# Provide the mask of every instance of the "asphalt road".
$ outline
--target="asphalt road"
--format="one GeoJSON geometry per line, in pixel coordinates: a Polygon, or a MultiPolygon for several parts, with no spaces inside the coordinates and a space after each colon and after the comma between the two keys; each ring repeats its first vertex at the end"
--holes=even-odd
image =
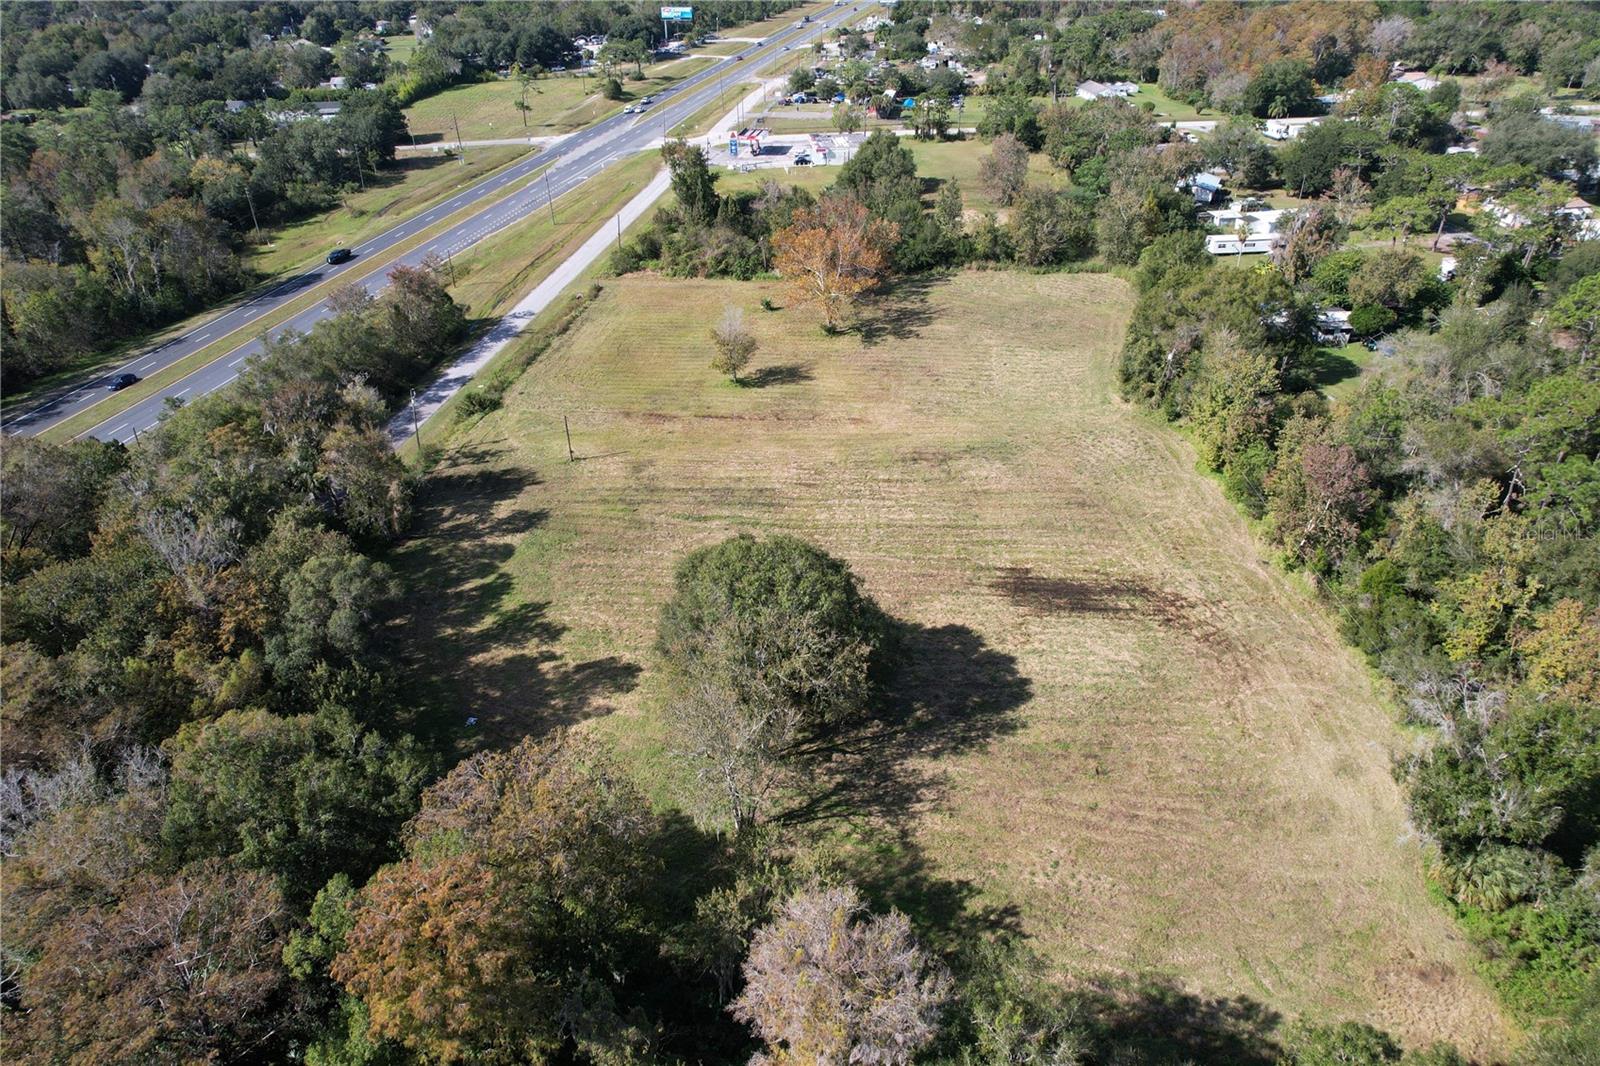
{"type": "MultiPolygon", "coordinates": [[[[447,201],[355,247],[355,258],[341,265],[325,265],[287,280],[185,335],[175,339],[4,423],[5,432],[32,436],[107,399],[106,383],[124,372],[146,378],[237,330],[238,345],[204,366],[80,434],[107,440],[131,441],[158,422],[169,398],[190,401],[228,385],[261,348],[258,331],[250,326],[294,299],[305,289],[337,278],[378,258],[385,264],[359,283],[374,293],[386,285],[388,270],[397,265],[416,265],[429,255],[453,256],[546,206],[547,200],[560,198],[608,166],[659,141],[664,131],[688,119],[715,99],[727,84],[788,48],[799,47],[866,5],[858,2],[805,25],[792,25],[745,51],[741,60],[730,57],[686,79],[664,94],[643,114],[618,114],[572,134],[538,154],[476,184],[447,201]],[[387,251],[443,217],[481,201],[494,201],[405,254],[387,259],[387,251]]],[[[271,329],[271,336],[286,330],[305,332],[331,312],[320,302],[271,329]]]]}

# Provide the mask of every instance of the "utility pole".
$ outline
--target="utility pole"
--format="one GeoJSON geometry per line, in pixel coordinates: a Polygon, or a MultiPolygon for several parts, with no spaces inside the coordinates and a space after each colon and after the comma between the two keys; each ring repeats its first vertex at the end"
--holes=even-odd
{"type": "Polygon", "coordinates": [[[556,218],[553,206],[553,199],[551,195],[549,183],[549,171],[547,168],[544,174],[544,183],[547,196],[547,205],[549,209],[551,224],[556,225],[556,218]]]}
{"type": "Polygon", "coordinates": [[[452,122],[456,133],[458,148],[458,155],[463,166],[466,163],[464,151],[464,144],[462,140],[459,128],[459,123],[456,115],[452,112],[452,122]]]}
{"type": "Polygon", "coordinates": [[[575,461],[575,456],[572,445],[567,415],[563,415],[563,423],[566,439],[567,448],[569,456],[569,462],[575,461]]]}
{"type": "Polygon", "coordinates": [[[422,453],[422,447],[420,441],[420,427],[416,403],[416,393],[414,388],[410,392],[410,407],[413,421],[414,439],[416,443],[418,456],[421,457],[422,453]]]}
{"type": "Polygon", "coordinates": [[[617,243],[618,250],[620,251],[622,247],[622,229],[621,225],[620,212],[616,217],[617,243]]]}

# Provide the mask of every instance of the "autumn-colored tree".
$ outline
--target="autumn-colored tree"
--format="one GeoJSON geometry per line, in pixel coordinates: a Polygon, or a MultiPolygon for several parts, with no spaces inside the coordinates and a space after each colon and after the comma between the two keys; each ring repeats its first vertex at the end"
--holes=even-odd
{"type": "Polygon", "coordinates": [[[1008,206],[1019,196],[1026,184],[1028,165],[1028,151],[1021,141],[1012,133],[1003,133],[995,138],[990,153],[980,161],[980,176],[993,201],[1000,206],[1008,206]]]}
{"type": "Polygon", "coordinates": [[[824,328],[831,332],[839,329],[853,304],[882,281],[889,267],[891,247],[898,236],[898,225],[871,217],[865,205],[851,196],[826,196],[815,206],[797,213],[794,224],[773,236],[776,271],[786,279],[796,302],[816,305],[823,314],[824,328]]]}
{"type": "Polygon", "coordinates": [[[758,346],[757,340],[745,324],[743,310],[729,305],[725,310],[723,318],[710,332],[715,350],[711,365],[713,369],[728,375],[735,384],[739,382],[738,374],[749,362],[758,346]]]}
{"type": "Polygon", "coordinates": [[[1272,259],[1291,284],[1298,282],[1307,275],[1314,264],[1337,246],[1342,236],[1341,229],[1333,213],[1322,207],[1315,205],[1305,209],[1289,212],[1280,227],[1280,234],[1273,248],[1272,259]]]}
{"type": "Polygon", "coordinates": [[[650,867],[645,839],[653,826],[646,803],[596,742],[561,733],[544,744],[528,738],[510,751],[479,754],[461,763],[428,792],[408,831],[408,858],[377,873],[363,891],[342,952],[333,960],[332,975],[367,1005],[374,1034],[399,1041],[432,1062],[525,1061],[549,1052],[572,1033],[562,1005],[621,968],[619,941],[632,922],[650,867]]]}
{"type": "Polygon", "coordinates": [[[236,1061],[260,1054],[264,1043],[274,1035],[273,1017],[265,1010],[286,978],[280,959],[288,916],[270,877],[214,862],[186,869],[172,879],[144,875],[128,885],[120,900],[84,906],[52,929],[25,976],[20,993],[28,1009],[10,1051],[24,1061],[87,1063],[139,1061],[236,1061]]]}
{"type": "Polygon", "coordinates": [[[1270,510],[1276,535],[1296,562],[1322,572],[1336,564],[1357,539],[1362,521],[1376,500],[1369,472],[1349,445],[1328,440],[1324,426],[1307,419],[1293,419],[1285,430],[1277,464],[1267,482],[1270,510]]]}
{"type": "Polygon", "coordinates": [[[767,1049],[751,1061],[762,1066],[808,1066],[825,1063],[872,1063],[888,1066],[906,1065],[937,1036],[940,1011],[952,987],[947,970],[920,948],[904,915],[895,910],[884,916],[870,914],[854,887],[801,891],[783,904],[774,922],[755,931],[744,968],[745,989],[729,1008],[736,1018],[751,1025],[767,1049]]]}
{"type": "Polygon", "coordinates": [[[1529,683],[1536,691],[1564,699],[1600,703],[1600,613],[1573,598],[1564,598],[1535,617],[1531,630],[1517,644],[1525,660],[1529,683]]]}

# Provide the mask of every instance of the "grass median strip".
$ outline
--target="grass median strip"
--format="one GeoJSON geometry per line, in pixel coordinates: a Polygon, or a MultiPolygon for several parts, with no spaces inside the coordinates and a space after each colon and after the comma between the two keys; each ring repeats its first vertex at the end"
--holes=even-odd
{"type": "Polygon", "coordinates": [[[720,119],[745,95],[755,87],[752,82],[739,82],[719,92],[715,99],[697,111],[687,119],[672,128],[671,136],[687,138],[694,137],[711,132],[714,124],[720,119]]]}
{"type": "MultiPolygon", "coordinates": [[[[387,250],[384,259],[340,276],[338,280],[321,283],[272,313],[234,330],[198,351],[152,374],[133,386],[107,396],[99,402],[42,432],[42,439],[58,441],[72,439],[100,425],[145,399],[160,392],[177,381],[246,345],[262,332],[273,329],[323,300],[337,287],[370,277],[374,273],[391,268],[396,260],[459,223],[465,217],[493,206],[526,187],[524,182],[506,191],[504,196],[488,205],[476,204],[467,206],[387,250]]],[[[566,198],[584,193],[585,186],[581,186],[556,201],[558,213],[566,198]]]]}

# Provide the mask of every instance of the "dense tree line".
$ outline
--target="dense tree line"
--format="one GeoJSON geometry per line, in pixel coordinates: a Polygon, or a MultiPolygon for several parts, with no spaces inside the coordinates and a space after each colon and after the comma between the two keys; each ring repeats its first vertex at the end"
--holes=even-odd
{"type": "Polygon", "coordinates": [[[393,854],[395,837],[433,772],[434,758],[410,737],[379,625],[400,591],[380,554],[406,523],[411,485],[383,429],[402,387],[459,340],[465,320],[430,271],[399,268],[379,299],[353,289],[337,297],[339,312],[305,336],[278,338],[231,389],[176,408],[136,446],[10,440],[3,456],[4,716],[0,823],[6,859],[5,1023],[8,1049],[27,1062],[229,1058],[271,1061],[321,1023],[315,995],[292,984],[282,952],[319,888],[331,878],[362,879],[393,854]]]}
{"type": "Polygon", "coordinates": [[[1600,16],[1589,6],[1572,2],[1516,6],[1478,4],[1378,5],[1301,0],[1272,6],[1207,3],[1168,8],[1164,15],[1120,5],[1080,5],[1071,19],[1061,19],[1055,5],[1014,4],[1011,18],[988,18],[981,24],[955,19],[947,8],[935,3],[901,3],[895,8],[896,32],[943,38],[990,67],[990,85],[1054,98],[1083,79],[1156,82],[1172,96],[1197,104],[1265,116],[1314,113],[1313,85],[1336,86],[1350,76],[1381,81],[1392,63],[1450,74],[1539,75],[1546,89],[1600,86],[1600,16]]]}
{"type": "Polygon", "coordinates": [[[243,287],[250,277],[239,255],[244,238],[262,226],[329,207],[341,189],[359,186],[391,160],[405,125],[395,100],[385,92],[359,90],[347,94],[331,123],[302,118],[273,123],[259,110],[231,114],[216,100],[183,96],[178,83],[158,77],[144,82],[143,111],[126,108],[114,90],[94,90],[88,107],[30,125],[0,125],[0,195],[7,217],[0,239],[6,265],[0,290],[6,385],[14,386],[55,370],[112,340],[190,314],[243,287]]]}
{"type": "Polygon", "coordinates": [[[1537,1014],[1577,999],[1600,966],[1600,900],[1594,890],[1600,828],[1600,533],[1600,378],[1595,367],[1592,282],[1600,248],[1557,240],[1530,257],[1520,241],[1476,246],[1453,283],[1442,283],[1416,252],[1334,251],[1331,240],[1281,248],[1271,269],[1221,269],[1195,245],[1169,237],[1143,252],[1137,277],[1142,294],[1124,350],[1122,376],[1126,394],[1189,424],[1202,461],[1296,567],[1315,575],[1342,613],[1347,635],[1396,686],[1413,720],[1433,734],[1429,748],[1402,767],[1415,823],[1438,847],[1437,878],[1475,934],[1494,943],[1495,973],[1514,1006],[1537,1014]],[[1315,309],[1336,302],[1368,309],[1375,328],[1406,327],[1379,373],[1343,402],[1329,403],[1316,387],[1320,353],[1310,334],[1315,309]]]}

